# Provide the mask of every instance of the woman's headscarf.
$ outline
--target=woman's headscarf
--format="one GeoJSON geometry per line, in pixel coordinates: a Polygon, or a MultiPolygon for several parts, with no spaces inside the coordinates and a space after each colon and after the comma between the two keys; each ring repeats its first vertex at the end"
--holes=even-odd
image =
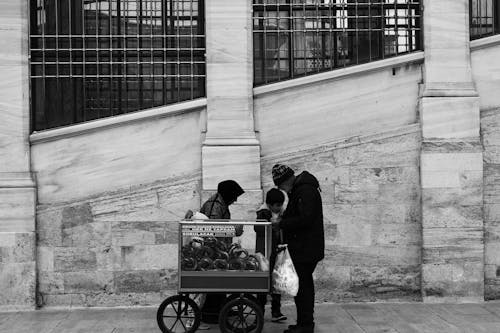
{"type": "Polygon", "coordinates": [[[236,181],[232,180],[227,180],[220,182],[218,185],[217,192],[221,195],[223,199],[226,204],[236,201],[236,200],[240,195],[244,193],[244,191],[241,187],[236,181]]]}

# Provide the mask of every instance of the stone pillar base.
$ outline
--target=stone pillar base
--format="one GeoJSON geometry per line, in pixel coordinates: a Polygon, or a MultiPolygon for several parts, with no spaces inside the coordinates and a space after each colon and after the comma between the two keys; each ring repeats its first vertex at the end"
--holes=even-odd
{"type": "Polygon", "coordinates": [[[484,246],[483,215],[483,160],[482,145],[479,139],[479,105],[477,97],[423,97],[421,103],[421,114],[423,138],[421,153],[422,219],[423,258],[422,271],[422,291],[423,301],[428,303],[449,302],[481,302],[484,298],[484,246]]]}
{"type": "Polygon", "coordinates": [[[35,260],[36,244],[35,223],[36,193],[33,181],[29,173],[0,173],[0,311],[33,309],[36,305],[36,265],[35,260]]]}

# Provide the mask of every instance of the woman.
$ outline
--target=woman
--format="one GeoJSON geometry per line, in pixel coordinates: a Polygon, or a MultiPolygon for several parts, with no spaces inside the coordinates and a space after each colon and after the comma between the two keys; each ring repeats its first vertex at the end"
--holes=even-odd
{"type": "MultiPolygon", "coordinates": [[[[225,180],[218,184],[217,192],[208,199],[201,207],[200,212],[207,216],[210,219],[230,219],[231,215],[229,209],[230,205],[237,201],[237,198],[245,192],[235,180],[225,180]]],[[[243,226],[238,224],[235,228],[235,235],[240,236],[243,232],[243,226]]],[[[224,239],[225,242],[230,244],[233,240],[229,237],[224,239]]]]}
{"type": "MultiPolygon", "coordinates": [[[[218,184],[217,192],[208,199],[201,207],[200,212],[207,216],[210,219],[230,219],[231,215],[229,209],[230,205],[237,201],[237,198],[245,192],[235,180],[225,180],[218,184]]],[[[208,323],[218,323],[218,315],[225,302],[226,294],[220,293],[207,294],[202,310],[202,321],[208,323]]],[[[235,236],[240,236],[243,232],[243,225],[235,225],[235,236]]],[[[221,238],[229,246],[232,242],[232,237],[221,238]]]]}

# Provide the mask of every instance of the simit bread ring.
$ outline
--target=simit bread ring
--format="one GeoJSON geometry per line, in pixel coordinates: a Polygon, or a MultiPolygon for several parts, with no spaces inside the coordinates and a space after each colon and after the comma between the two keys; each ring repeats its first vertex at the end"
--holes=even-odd
{"type": "Polygon", "coordinates": [[[226,252],[228,251],[227,245],[222,241],[218,240],[216,246],[217,249],[221,251],[226,252]]]}
{"type": "Polygon", "coordinates": [[[204,258],[213,258],[215,253],[216,252],[212,249],[206,246],[201,246],[195,250],[196,257],[199,259],[204,258]]]}
{"type": "Polygon", "coordinates": [[[199,261],[198,266],[199,270],[204,271],[214,269],[214,264],[212,260],[212,259],[206,257],[204,258],[203,258],[199,261]]]}
{"type": "MultiPolygon", "coordinates": [[[[260,269],[260,265],[258,259],[253,255],[249,255],[247,259],[247,262],[251,263],[255,266],[254,270],[258,270],[260,269]]],[[[247,266],[248,268],[248,265],[247,266]]]]}
{"type": "Polygon", "coordinates": [[[246,263],[245,270],[254,271],[256,271],[258,268],[258,266],[255,262],[247,260],[246,263]]]}
{"type": "Polygon", "coordinates": [[[220,250],[215,253],[216,260],[217,259],[222,259],[228,261],[229,259],[229,254],[227,252],[221,251],[220,250]]]}
{"type": "Polygon", "coordinates": [[[235,259],[231,259],[228,264],[230,270],[244,270],[246,266],[246,264],[243,260],[238,258],[233,258],[235,259]]]}
{"type": "Polygon", "coordinates": [[[217,270],[227,270],[229,266],[227,260],[221,259],[216,259],[213,264],[214,264],[214,268],[217,270]]]}
{"type": "Polygon", "coordinates": [[[183,258],[181,262],[181,270],[186,271],[193,271],[197,269],[197,262],[195,258],[189,257],[191,258],[183,258]]]}
{"type": "Polygon", "coordinates": [[[236,249],[241,248],[241,247],[238,243],[234,243],[230,245],[228,252],[230,256],[232,256],[232,252],[236,249]]]}
{"type": "Polygon", "coordinates": [[[193,237],[190,243],[190,245],[194,248],[198,248],[202,246],[204,241],[203,240],[201,237],[193,237]]]}
{"type": "Polygon", "coordinates": [[[181,250],[182,256],[185,257],[194,257],[194,249],[189,245],[184,245],[181,250]]]}
{"type": "Polygon", "coordinates": [[[215,248],[217,244],[217,239],[214,237],[206,237],[204,241],[204,245],[207,246],[211,248],[215,248]]]}
{"type": "Polygon", "coordinates": [[[239,258],[244,259],[248,257],[248,251],[244,249],[240,248],[236,249],[234,249],[232,253],[232,257],[237,258],[239,258]]]}

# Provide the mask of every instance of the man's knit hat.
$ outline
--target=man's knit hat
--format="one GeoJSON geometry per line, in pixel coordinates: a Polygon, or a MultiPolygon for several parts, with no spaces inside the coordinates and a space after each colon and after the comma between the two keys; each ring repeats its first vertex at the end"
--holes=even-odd
{"type": "Polygon", "coordinates": [[[275,164],[272,169],[272,175],[273,181],[276,186],[278,186],[282,183],[289,178],[294,175],[294,171],[289,167],[287,165],[281,164],[275,164]]]}

